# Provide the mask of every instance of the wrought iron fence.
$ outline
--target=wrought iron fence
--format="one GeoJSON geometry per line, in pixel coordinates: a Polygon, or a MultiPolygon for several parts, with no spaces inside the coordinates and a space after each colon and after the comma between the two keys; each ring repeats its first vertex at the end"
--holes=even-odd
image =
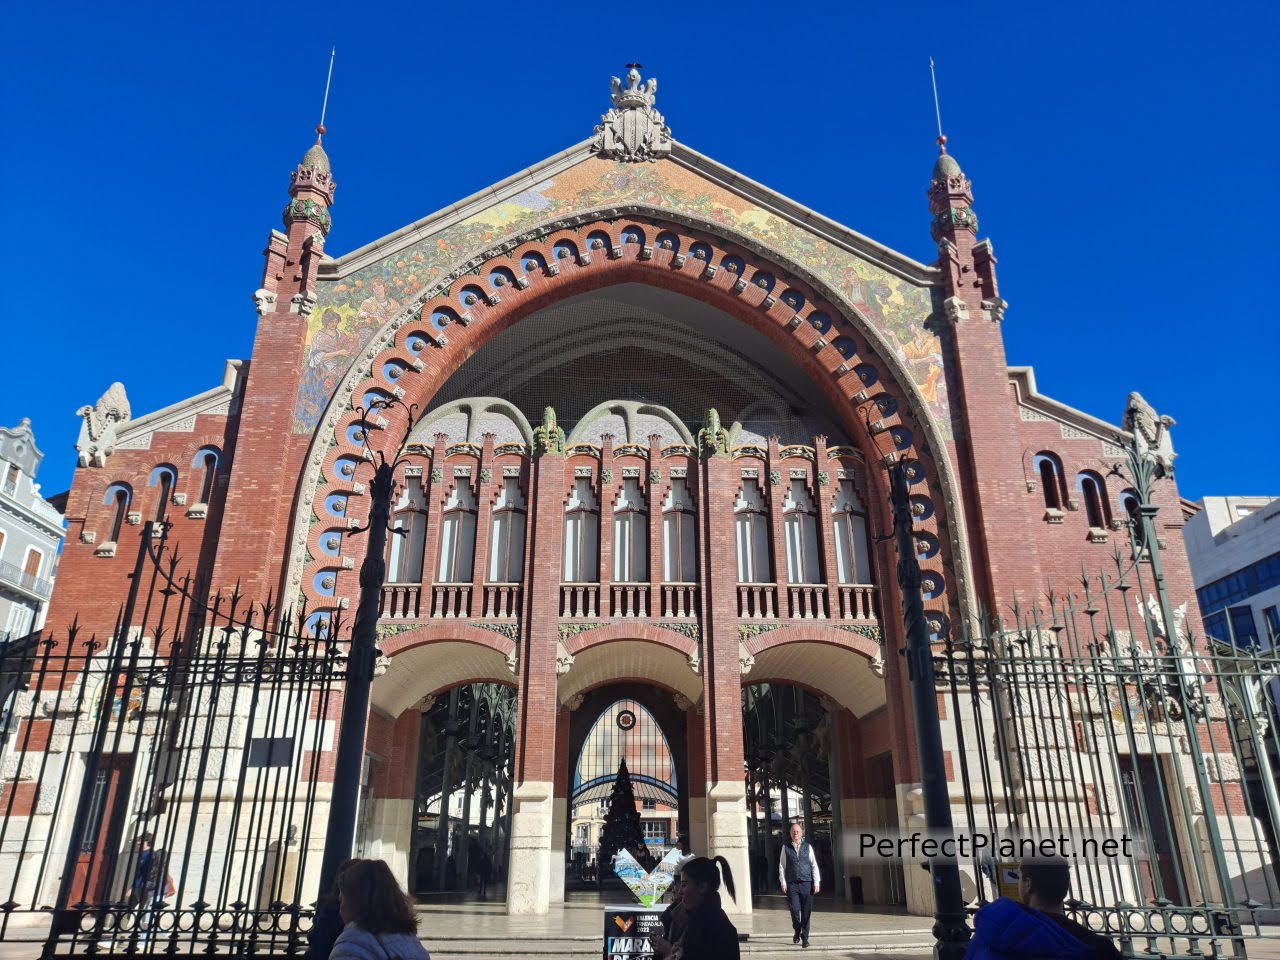
{"type": "MultiPolygon", "coordinates": [[[[1280,923],[1276,707],[1273,681],[1280,669],[1276,652],[1197,636],[1185,620],[1186,604],[1172,610],[1149,551],[1135,541],[1132,559],[1116,554],[1112,574],[1082,578],[1070,594],[1046,596],[1039,605],[1019,606],[985,631],[960,631],[935,648],[934,668],[955,775],[963,787],[963,818],[956,831],[1002,840],[1006,852],[1030,853],[1033,842],[1049,841],[1038,853],[1057,852],[1073,858],[1071,915],[1116,940],[1126,955],[1182,957],[1244,955],[1244,937],[1262,935],[1264,925],[1280,923]]],[[[995,855],[989,840],[984,848],[971,847],[964,862],[966,898],[974,907],[1001,894],[1002,872],[1020,857],[995,855]]]]}
{"type": "Polygon", "coordinates": [[[212,594],[206,585],[177,575],[178,559],[166,551],[163,526],[148,524],[141,537],[130,593],[109,636],[88,636],[75,625],[62,634],[45,633],[35,642],[0,646],[0,692],[5,695],[0,751],[0,940],[43,942],[42,955],[154,955],[302,956],[314,901],[331,778],[327,776],[347,666],[340,622],[231,594],[212,594]]]}

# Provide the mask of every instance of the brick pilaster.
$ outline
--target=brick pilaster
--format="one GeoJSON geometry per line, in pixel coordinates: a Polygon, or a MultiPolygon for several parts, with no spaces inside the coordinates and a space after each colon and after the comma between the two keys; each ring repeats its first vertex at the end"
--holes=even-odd
{"type": "Polygon", "coordinates": [[[598,539],[599,557],[598,566],[599,600],[598,611],[604,619],[614,616],[611,587],[613,582],[613,542],[614,538],[613,521],[614,503],[622,486],[621,478],[617,474],[613,453],[613,436],[605,435],[602,439],[601,457],[598,477],[599,503],[599,535],[598,539]],[[606,476],[611,478],[607,483],[606,476]]]}

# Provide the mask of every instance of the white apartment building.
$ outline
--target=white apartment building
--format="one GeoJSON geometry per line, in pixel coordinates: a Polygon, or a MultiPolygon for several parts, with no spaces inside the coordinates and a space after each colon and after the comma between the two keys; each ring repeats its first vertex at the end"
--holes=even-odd
{"type": "Polygon", "coordinates": [[[44,454],[36,447],[29,419],[24,418],[15,428],[0,428],[0,641],[20,638],[42,627],[55,576],[59,552],[65,533],[63,515],[42,496],[35,478],[44,454]]]}

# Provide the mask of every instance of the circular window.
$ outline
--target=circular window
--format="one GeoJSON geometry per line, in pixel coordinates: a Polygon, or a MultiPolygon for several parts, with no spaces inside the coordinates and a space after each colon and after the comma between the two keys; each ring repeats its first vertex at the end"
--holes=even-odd
{"type": "Polygon", "coordinates": [[[618,713],[616,720],[617,725],[620,730],[629,731],[635,727],[637,720],[635,713],[630,710],[624,709],[618,713]]]}

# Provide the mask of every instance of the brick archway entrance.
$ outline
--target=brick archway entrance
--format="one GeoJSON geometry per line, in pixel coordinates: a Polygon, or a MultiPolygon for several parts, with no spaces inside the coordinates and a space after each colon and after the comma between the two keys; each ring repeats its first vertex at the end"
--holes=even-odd
{"type": "Polygon", "coordinates": [[[609,866],[597,856],[602,822],[608,811],[608,801],[620,759],[627,762],[645,834],[645,850],[660,859],[688,829],[691,783],[702,771],[690,771],[689,736],[696,732],[697,718],[691,704],[680,695],[653,685],[631,681],[603,685],[574,700],[567,718],[567,748],[563,757],[566,821],[563,839],[565,846],[565,890],[607,888],[614,885],[609,866]]]}
{"type": "MultiPolygon", "coordinates": [[[[570,440],[549,411],[535,431],[517,417],[507,439],[471,427],[409,442],[404,482],[427,515],[419,563],[434,570],[430,583],[398,585],[383,615],[403,619],[451,619],[498,632],[511,641],[509,665],[518,688],[509,911],[546,911],[557,870],[557,772],[566,745],[559,731],[564,675],[581,691],[619,674],[604,662],[616,654],[636,664],[627,676],[644,678],[659,664],[645,661],[646,642],[669,632],[662,664],[676,657],[686,699],[700,704],[705,790],[689,820],[706,824],[705,852],[723,854],[744,877],[748,870],[739,683],[755,626],[783,630],[802,620],[877,625],[898,603],[883,546],[868,561],[880,586],[860,581],[837,556],[840,534],[830,526],[839,503],[859,503],[867,534],[888,529],[881,464],[905,459],[912,477],[918,543],[930,566],[930,625],[941,634],[955,615],[968,580],[956,530],[959,516],[937,430],[894,354],[839,296],[804,275],[803,268],[760,254],[711,225],[679,223],[640,211],[553,228],[494,252],[388,325],[349,376],[318,434],[302,499],[315,501],[297,531],[291,581],[322,610],[353,590],[347,531],[368,507],[358,476],[367,446],[395,455],[409,434],[411,407],[428,407],[476,351],[570,297],[630,285],[658,288],[719,316],[760,343],[756,370],[785,357],[792,383],[814,393],[845,445],[816,433],[798,441],[763,435],[753,440],[707,413],[678,438],[632,436],[628,409],[624,439],[570,440]],[[694,559],[684,579],[668,583],[655,553],[649,577],[638,578],[620,568],[561,577],[570,504],[598,514],[599,550],[608,558],[618,510],[637,509],[651,546],[667,535],[662,513],[678,482],[689,497],[694,559]],[[528,545],[519,583],[493,576],[493,513],[514,502],[497,485],[513,484],[528,545]],[[577,645],[583,630],[612,630],[620,620],[630,637],[583,649],[577,645]],[[808,513],[810,547],[793,556],[792,508],[808,513]],[[742,511],[755,517],[752,561],[742,566],[742,511]],[[359,407],[387,397],[405,401],[362,423],[359,407]],[[459,565],[451,552],[460,543],[475,543],[474,561],[459,565]]],[[[462,417],[497,415],[500,404],[487,403],[462,417]]],[[[899,700],[894,723],[904,723],[899,700]]],[[[893,663],[887,680],[899,683],[893,663]]]]}

